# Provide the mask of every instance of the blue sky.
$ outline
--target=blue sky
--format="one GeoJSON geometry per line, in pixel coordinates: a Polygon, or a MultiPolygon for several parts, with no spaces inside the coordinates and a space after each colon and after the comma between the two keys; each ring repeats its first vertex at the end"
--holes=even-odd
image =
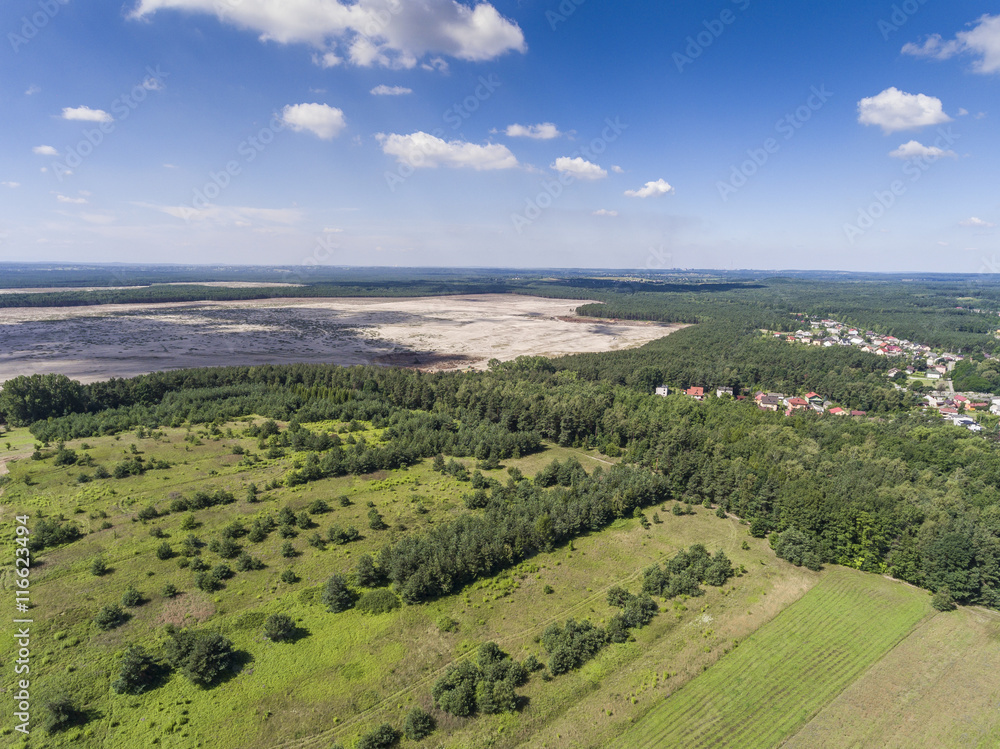
{"type": "Polygon", "coordinates": [[[284,264],[900,270],[997,272],[1000,153],[1000,14],[986,2],[765,3],[753,0],[609,3],[596,0],[524,0],[474,4],[440,0],[129,0],[122,4],[59,0],[6,0],[0,11],[0,133],[0,260],[284,264]]]}

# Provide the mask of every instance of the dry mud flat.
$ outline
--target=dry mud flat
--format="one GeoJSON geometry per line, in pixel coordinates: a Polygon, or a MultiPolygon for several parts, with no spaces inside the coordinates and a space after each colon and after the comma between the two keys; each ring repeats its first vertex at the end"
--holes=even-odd
{"type": "Polygon", "coordinates": [[[282,299],[253,301],[140,305],[109,305],[69,308],[13,308],[0,310],[0,383],[20,374],[59,373],[86,382],[164,370],[207,366],[293,363],[378,364],[414,367],[426,370],[484,369],[489,359],[510,360],[522,355],[551,356],[632,348],[662,337],[684,326],[576,319],[574,310],[587,300],[559,300],[513,295],[471,295],[467,296],[409,298],[282,299]]]}

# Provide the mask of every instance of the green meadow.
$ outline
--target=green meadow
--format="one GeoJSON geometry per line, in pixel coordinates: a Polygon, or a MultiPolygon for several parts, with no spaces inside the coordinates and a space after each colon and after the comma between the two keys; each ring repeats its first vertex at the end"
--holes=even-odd
{"type": "MultiPolygon", "coordinates": [[[[7,539],[16,515],[73,521],[85,534],[74,542],[39,552],[31,575],[32,688],[36,705],[50,693],[69,694],[84,710],[86,722],[50,736],[37,727],[26,740],[8,724],[0,729],[5,744],[30,747],[307,747],[352,746],[357,737],[384,721],[398,726],[414,704],[434,714],[438,729],[420,745],[438,747],[601,745],[676,686],[691,678],[812,586],[820,576],[776,560],[764,541],[748,538],[745,525],[698,506],[693,515],[677,517],[664,508],[651,508],[649,529],[630,518],[469,586],[456,595],[374,616],[356,611],[330,614],[319,600],[323,584],[333,572],[350,574],[361,555],[467,511],[462,497],[470,485],[432,470],[430,460],[406,468],[286,487],[275,483],[302,459],[295,453],[247,464],[244,455],[258,451],[257,440],[242,436],[250,420],[213,428],[169,428],[73,441],[65,446],[94,461],[90,467],[54,465],[55,446],[42,447],[41,461],[29,458],[33,445],[24,429],[7,433],[12,445],[0,506],[7,539]],[[515,658],[546,657],[537,641],[546,625],[572,617],[606,623],[614,611],[606,602],[607,588],[620,584],[638,593],[644,569],[695,543],[722,550],[748,572],[699,598],[666,602],[651,624],[635,633],[634,641],[608,647],[580,670],[545,681],[536,674],[521,690],[524,704],[518,713],[459,719],[433,709],[430,687],[447,665],[472,654],[482,642],[495,641],[515,658]],[[239,655],[237,668],[211,688],[200,688],[173,672],[152,690],[132,697],[111,690],[123,649],[136,643],[157,654],[165,641],[165,625],[217,629],[232,641],[239,655]],[[286,507],[298,514],[323,499],[330,510],[310,513],[310,525],[288,540],[274,530],[257,543],[239,537],[239,546],[264,563],[263,569],[237,573],[213,593],[198,590],[178,551],[190,533],[206,544],[236,519],[247,526],[286,507]],[[145,598],[121,627],[102,632],[92,621],[102,605],[118,602],[129,585],[145,598]],[[138,476],[96,479],[94,471],[137,456],[170,464],[138,476]],[[187,512],[170,511],[173,500],[220,489],[233,493],[233,503],[187,512]],[[276,643],[263,637],[262,622],[273,612],[291,615],[299,632],[295,641],[276,643]],[[357,527],[362,538],[343,545],[311,545],[307,538],[334,525],[357,527]],[[373,505],[388,527],[377,532],[367,526],[373,505]],[[104,558],[110,571],[98,577],[90,569],[95,557],[104,558]],[[156,549],[167,542],[175,555],[161,560],[156,549]],[[169,583],[180,592],[173,597],[162,592],[169,583]],[[282,552],[290,540],[295,556],[282,552]],[[294,583],[281,578],[291,568],[294,583]]],[[[541,453],[511,461],[485,474],[504,480],[510,467],[531,475],[554,459],[578,458],[588,471],[613,462],[595,452],[549,446],[541,453]]],[[[353,436],[378,444],[379,432],[364,425],[353,436]]],[[[205,548],[200,556],[210,565],[232,562],[205,548]]],[[[5,565],[1,584],[10,595],[14,573],[5,565]]],[[[9,663],[13,650],[5,641],[0,658],[9,663]]],[[[2,686],[10,691],[14,676],[7,668],[2,686]]],[[[346,424],[307,425],[344,430],[346,424]]]]}

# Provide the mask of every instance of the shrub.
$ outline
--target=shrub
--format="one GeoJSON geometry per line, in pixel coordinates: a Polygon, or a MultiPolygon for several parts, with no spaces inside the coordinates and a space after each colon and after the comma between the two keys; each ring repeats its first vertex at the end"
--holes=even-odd
{"type": "Polygon", "coordinates": [[[281,581],[287,584],[293,584],[297,582],[299,578],[292,568],[287,568],[281,573],[280,577],[281,581]]]}
{"type": "Polygon", "coordinates": [[[201,571],[196,574],[194,580],[195,587],[205,592],[211,593],[221,588],[221,583],[207,571],[201,571]]]}
{"type": "Polygon", "coordinates": [[[110,569],[103,557],[98,556],[94,558],[90,566],[90,571],[92,575],[100,577],[108,573],[110,569]]]}
{"type": "Polygon", "coordinates": [[[95,617],[94,621],[98,628],[105,631],[110,630],[122,625],[129,617],[122,608],[116,604],[107,604],[100,609],[95,617]]]}
{"type": "Polygon", "coordinates": [[[241,547],[235,541],[230,538],[224,538],[218,545],[217,553],[224,559],[231,559],[236,557],[241,551],[241,547]]]}
{"type": "Polygon", "coordinates": [[[41,727],[50,734],[64,730],[77,723],[82,721],[84,716],[76,707],[71,698],[64,694],[57,694],[42,700],[43,716],[41,727]]]}
{"type": "Polygon", "coordinates": [[[331,508],[325,500],[321,499],[316,499],[307,508],[309,513],[314,514],[321,514],[329,512],[331,508]]]}
{"type": "Polygon", "coordinates": [[[112,689],[119,694],[137,695],[151,688],[157,679],[159,670],[155,660],[141,646],[130,646],[122,653],[118,677],[111,684],[112,689]]]}
{"type": "Polygon", "coordinates": [[[815,543],[811,537],[792,526],[781,533],[772,535],[770,543],[777,556],[788,561],[797,566],[805,566],[812,570],[818,570],[822,567],[815,543]]]}
{"type": "Polygon", "coordinates": [[[212,684],[233,665],[235,654],[232,643],[220,633],[212,631],[176,630],[172,629],[167,631],[170,637],[165,646],[165,653],[168,663],[183,674],[193,683],[206,687],[212,684]]]}
{"type": "Polygon", "coordinates": [[[383,588],[363,594],[356,604],[356,608],[364,613],[373,614],[381,614],[388,613],[396,609],[400,608],[401,604],[398,596],[388,589],[383,588]]]}
{"type": "Polygon", "coordinates": [[[144,599],[141,593],[134,587],[130,585],[123,592],[121,601],[123,606],[128,607],[136,607],[144,603],[144,599]]]}
{"type": "Polygon", "coordinates": [[[356,744],[356,749],[387,749],[393,746],[398,742],[400,733],[388,723],[384,723],[361,737],[356,744]]]}
{"type": "Polygon", "coordinates": [[[157,547],[156,554],[157,558],[161,560],[169,560],[175,555],[171,546],[168,542],[165,541],[157,547]]]}
{"type": "Polygon", "coordinates": [[[149,535],[154,538],[162,538],[166,535],[162,528],[158,525],[157,525],[150,527],[149,535]]]}
{"type": "Polygon", "coordinates": [[[176,597],[179,592],[176,586],[171,583],[166,583],[161,590],[161,594],[165,597],[170,598],[176,597]]]}
{"type": "Polygon", "coordinates": [[[437,626],[441,632],[456,632],[459,628],[459,622],[447,616],[442,616],[437,621],[437,626]]]}
{"type": "Polygon", "coordinates": [[[330,612],[337,613],[342,612],[348,609],[353,605],[354,599],[353,594],[347,586],[346,580],[340,575],[334,574],[328,580],[324,587],[322,598],[324,604],[330,612]]]}
{"type": "Polygon", "coordinates": [[[434,731],[436,724],[434,718],[425,711],[418,707],[414,707],[409,712],[404,722],[403,732],[405,737],[412,741],[418,741],[428,736],[434,731]]]}
{"type": "Polygon", "coordinates": [[[368,519],[369,527],[373,530],[379,531],[387,529],[388,527],[380,513],[375,508],[371,508],[368,513],[368,519]]]}
{"type": "Polygon", "coordinates": [[[287,558],[295,558],[298,554],[293,545],[290,541],[286,541],[283,545],[281,549],[281,553],[282,557],[287,558]]]}
{"type": "Polygon", "coordinates": [[[934,594],[931,601],[932,605],[936,610],[944,612],[955,610],[957,607],[952,595],[950,589],[946,587],[942,587],[934,594]]]}
{"type": "Polygon", "coordinates": [[[244,551],[239,556],[235,564],[237,570],[243,572],[263,569],[265,566],[263,561],[250,555],[248,552],[244,551]]]}
{"type": "Polygon", "coordinates": [[[264,623],[264,636],[273,642],[278,642],[286,640],[290,638],[294,635],[296,628],[294,622],[288,615],[282,614],[271,614],[264,623]]]}

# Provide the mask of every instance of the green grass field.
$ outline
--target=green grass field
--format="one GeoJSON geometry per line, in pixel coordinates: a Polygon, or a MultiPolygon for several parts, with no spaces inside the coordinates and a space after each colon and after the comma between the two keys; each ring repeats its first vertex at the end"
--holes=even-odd
{"type": "MultiPolygon", "coordinates": [[[[37,703],[51,691],[69,692],[88,714],[84,724],[50,736],[40,729],[26,742],[8,725],[0,726],[0,744],[21,747],[263,747],[328,748],[335,740],[350,748],[358,735],[385,720],[399,726],[406,711],[416,703],[431,710],[430,687],[442,668],[492,639],[517,658],[544,654],[535,639],[549,623],[572,616],[605,623],[612,613],[604,594],[615,583],[639,590],[642,569],[696,542],[723,549],[750,573],[687,603],[670,604],[630,643],[609,647],[583,669],[546,682],[536,678],[522,689],[528,705],[517,714],[459,720],[434,710],[439,726],[422,747],[582,746],[593,737],[599,746],[668,690],[694,676],[815,583],[816,575],[775,560],[765,541],[748,538],[745,527],[699,506],[694,516],[679,517],[656,507],[663,520],[645,530],[631,518],[440,600],[378,616],[327,613],[315,597],[332,572],[350,572],[358,555],[467,511],[460,497],[470,486],[432,471],[429,460],[409,468],[267,490],[255,504],[246,499],[246,487],[280,478],[300,456],[293,454],[245,467],[232,449],[258,450],[255,440],[239,436],[245,424],[235,423],[214,434],[204,428],[168,428],[140,437],[134,434],[76,440],[66,445],[107,468],[134,453],[170,462],[172,467],[136,476],[79,483],[78,476],[95,470],[27,459],[33,444],[25,429],[7,434],[13,444],[0,457],[14,457],[0,497],[0,520],[9,540],[15,514],[66,516],[86,533],[72,544],[42,551],[32,574],[32,689],[37,703]],[[153,553],[164,540],[176,547],[190,531],[207,542],[236,517],[245,522],[288,506],[298,512],[320,497],[331,503],[331,512],[313,516],[320,532],[332,524],[356,525],[365,537],[356,543],[319,550],[305,543],[306,530],[291,540],[299,555],[288,560],[279,553],[284,540],[275,531],[261,543],[239,542],[268,566],[261,570],[239,573],[211,595],[192,586],[193,572],[153,553]],[[197,688],[176,673],[154,690],[138,696],[117,695],[110,688],[122,649],[136,643],[158,652],[166,623],[220,629],[246,657],[239,672],[210,689],[197,688]],[[196,529],[180,528],[188,512],[173,512],[143,523],[136,512],[151,504],[164,513],[175,497],[223,487],[237,495],[236,503],[194,511],[196,529]],[[119,600],[127,585],[134,585],[147,599],[122,627],[103,633],[92,622],[99,607],[119,600]],[[294,643],[272,644],[260,634],[263,617],[277,612],[290,614],[306,635],[294,643]],[[367,528],[368,502],[375,504],[391,528],[376,532],[367,528]],[[98,554],[108,561],[112,572],[96,578],[88,568],[98,554]],[[457,631],[442,632],[436,622],[444,615],[458,621],[457,631]],[[301,579],[289,585],[278,578],[290,566],[301,579]],[[160,593],[167,582],[182,590],[175,599],[160,593]],[[340,507],[339,496],[349,496],[351,505],[340,507]]],[[[551,446],[541,453],[506,462],[530,475],[555,458],[579,457],[589,471],[609,461],[593,453],[551,446]]],[[[3,563],[0,587],[10,594],[13,578],[10,564],[3,563]]],[[[0,662],[10,663],[12,640],[0,641],[0,662]]],[[[2,670],[0,688],[14,687],[12,669],[2,670]]],[[[212,566],[223,560],[206,549],[202,554],[212,566]]]]}
{"type": "Polygon", "coordinates": [[[786,749],[838,749],[842,747],[881,747],[887,749],[993,749],[1000,745],[1000,680],[1000,615],[993,611],[966,608],[932,616],[920,624],[913,633],[851,685],[782,746],[786,749]]]}
{"type": "Polygon", "coordinates": [[[926,593],[886,579],[834,567],[805,595],[706,672],[655,707],[635,727],[624,734],[614,746],[630,749],[669,747],[738,747],[744,749],[777,747],[904,638],[932,612],[926,593]]]}

